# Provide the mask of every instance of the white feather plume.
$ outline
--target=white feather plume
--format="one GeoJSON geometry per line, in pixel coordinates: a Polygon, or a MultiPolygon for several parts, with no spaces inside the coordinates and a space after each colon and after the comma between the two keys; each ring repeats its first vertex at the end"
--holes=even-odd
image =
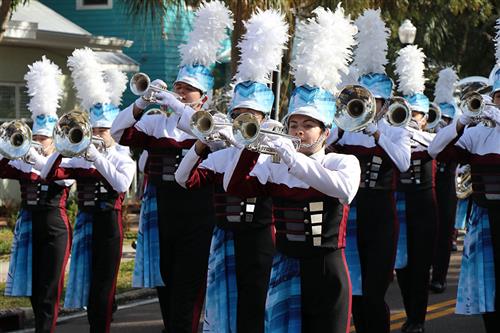
{"type": "Polygon", "coordinates": [[[337,86],[337,90],[342,90],[345,86],[350,85],[359,85],[358,79],[359,77],[359,72],[355,65],[351,64],[348,69],[348,73],[341,72],[341,79],[338,85],[337,86]]]}
{"type": "Polygon", "coordinates": [[[199,7],[194,14],[195,16],[193,23],[194,28],[189,34],[187,43],[179,46],[179,50],[181,54],[181,66],[186,65],[200,65],[209,66],[217,61],[217,52],[221,45],[221,43],[227,36],[227,29],[232,30],[233,24],[232,13],[221,1],[212,1],[210,2],[203,2],[199,7]]]}
{"type": "Polygon", "coordinates": [[[123,93],[127,87],[127,75],[123,72],[115,68],[111,68],[104,71],[105,82],[107,83],[108,87],[109,96],[112,104],[116,106],[120,106],[123,93]]]}
{"type": "Polygon", "coordinates": [[[71,71],[71,76],[77,91],[77,95],[83,108],[88,111],[93,105],[99,103],[109,103],[110,101],[108,90],[108,87],[104,80],[102,65],[98,63],[94,53],[92,50],[86,47],[82,49],[75,49],[72,54],[68,59],[67,64],[71,71]]]}
{"type": "Polygon", "coordinates": [[[33,119],[39,115],[52,115],[56,116],[56,112],[59,106],[59,100],[61,99],[63,90],[62,83],[62,73],[60,68],[55,64],[43,56],[41,61],[35,61],[32,65],[28,65],[29,71],[25,74],[24,78],[27,82],[26,84],[28,95],[31,97],[27,107],[31,111],[33,119]]]}
{"type": "Polygon", "coordinates": [[[288,26],[283,15],[278,11],[271,8],[265,11],[257,10],[248,21],[244,22],[247,31],[237,45],[240,50],[241,56],[235,78],[237,82],[246,81],[254,81],[263,83],[267,83],[271,82],[272,71],[276,70],[281,62],[283,52],[286,48],[286,44],[289,38],[288,31],[288,26]]]}
{"type": "Polygon", "coordinates": [[[495,27],[497,31],[495,39],[495,43],[496,53],[495,51],[496,63],[499,67],[500,65],[500,18],[496,20],[496,25],[495,27]]]}
{"type": "Polygon", "coordinates": [[[396,69],[395,71],[398,75],[398,90],[405,95],[412,95],[418,93],[422,93],[425,89],[425,80],[424,74],[425,66],[424,61],[426,57],[422,50],[415,45],[409,45],[399,51],[396,61],[396,69]]]}
{"type": "Polygon", "coordinates": [[[355,58],[354,62],[359,71],[360,75],[371,73],[385,73],[385,66],[388,62],[387,57],[388,44],[387,40],[390,35],[390,31],[386,26],[381,17],[380,9],[366,9],[363,14],[356,19],[355,23],[359,31],[356,37],[358,44],[355,54],[355,58]]]}
{"type": "Polygon", "coordinates": [[[453,103],[455,99],[453,95],[455,89],[458,82],[458,77],[454,69],[450,67],[443,69],[439,72],[438,79],[436,83],[435,88],[434,95],[435,93],[435,98],[434,102],[439,103],[453,103]]]}
{"type": "Polygon", "coordinates": [[[344,10],[339,4],[335,12],[319,7],[312,12],[317,16],[309,19],[305,22],[299,23],[296,34],[297,41],[296,54],[291,64],[294,81],[296,86],[307,84],[314,87],[320,87],[333,93],[337,92],[337,86],[341,80],[341,73],[349,74],[349,64],[352,58],[352,48],[356,43],[354,37],[357,32],[357,28],[353,23],[349,16],[345,17],[344,10]]]}

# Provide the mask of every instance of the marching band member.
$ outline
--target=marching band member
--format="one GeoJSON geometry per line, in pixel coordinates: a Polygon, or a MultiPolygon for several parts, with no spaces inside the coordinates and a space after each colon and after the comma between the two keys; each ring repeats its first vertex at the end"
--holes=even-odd
{"type": "Polygon", "coordinates": [[[483,121],[479,122],[476,126],[471,126],[476,120],[465,110],[458,120],[440,131],[429,148],[429,154],[444,162],[453,161],[470,164],[472,180],[472,204],[467,222],[468,231],[464,240],[464,252],[458,290],[456,312],[464,314],[482,314],[485,326],[487,332],[497,332],[500,325],[500,298],[498,297],[500,269],[500,216],[500,197],[498,188],[499,180],[498,171],[500,164],[500,23],[497,19],[496,52],[497,64],[490,75],[493,85],[491,96],[482,95],[486,104],[480,116],[483,121]]]}
{"type": "MultiPolygon", "coordinates": [[[[203,332],[250,332],[255,333],[264,332],[264,320],[266,299],[273,256],[275,252],[271,227],[271,203],[269,197],[240,197],[229,195],[223,190],[223,177],[239,149],[234,146],[208,154],[207,159],[201,160],[208,146],[199,139],[186,155],[176,172],[176,180],[180,185],[189,189],[195,189],[209,185],[213,186],[216,217],[216,226],[212,239],[209,261],[205,314],[203,332]]],[[[241,58],[236,77],[237,84],[234,89],[234,93],[228,116],[233,119],[244,113],[249,113],[255,116],[263,127],[263,123],[280,123],[268,119],[274,100],[273,91],[265,84],[270,83],[271,72],[278,69],[288,36],[288,26],[280,12],[270,9],[265,11],[257,11],[245,24],[247,31],[238,45],[241,51],[241,58]]],[[[228,125],[218,133],[233,144],[238,145],[232,134],[232,126],[228,125]]],[[[268,156],[261,156],[260,161],[265,161],[268,156]]]]}
{"type": "Polygon", "coordinates": [[[402,332],[423,332],[428,299],[429,273],[433,255],[437,228],[437,212],[435,190],[435,161],[428,155],[427,148],[435,134],[422,131],[425,126],[429,108],[429,100],[423,93],[425,87],[424,66],[425,54],[415,45],[409,45],[399,51],[396,61],[396,71],[399,76],[399,90],[411,106],[412,118],[408,126],[412,136],[411,161],[409,170],[400,174],[398,185],[398,191],[404,194],[406,224],[407,228],[407,247],[408,255],[406,268],[396,269],[398,282],[402,294],[407,320],[402,327],[402,332]]]}
{"type": "MultiPolygon", "coordinates": [[[[457,163],[453,161],[451,163],[437,162],[436,175],[436,194],[439,224],[438,227],[436,247],[432,269],[432,275],[430,288],[433,292],[440,293],[444,292],[447,285],[446,280],[451,253],[457,207],[457,199],[455,185],[455,175],[457,167],[457,163]]],[[[437,126],[446,126],[450,124],[455,117],[457,106],[453,95],[458,81],[458,77],[453,68],[445,68],[439,72],[439,76],[435,88],[435,102],[439,107],[441,111],[441,123],[437,126]]],[[[440,127],[436,128],[440,131],[440,127]]]]}
{"type": "MultiPolygon", "coordinates": [[[[122,206],[125,194],[129,188],[134,177],[136,166],[130,155],[128,148],[115,144],[110,134],[111,124],[118,113],[121,96],[126,86],[126,77],[123,73],[111,70],[105,74],[91,49],[76,49],[68,59],[68,64],[82,107],[90,112],[90,123],[93,135],[100,137],[105,150],[101,151],[91,142],[83,155],[66,160],[58,151],[50,157],[42,172],[42,177],[51,180],[66,179],[70,178],[77,180],[78,212],[73,239],[72,254],[69,277],[64,306],[68,308],[79,308],[87,306],[87,315],[91,332],[109,332],[118,272],[120,262],[123,236],[122,223],[122,206]]],[[[86,113],[80,113],[73,119],[81,125],[89,120],[86,113]]]]}
{"type": "Polygon", "coordinates": [[[22,200],[18,221],[16,223],[15,236],[5,291],[6,296],[30,296],[35,319],[35,332],[54,332],[58,315],[59,301],[63,287],[65,267],[68,259],[71,241],[69,221],[66,212],[66,202],[73,180],[65,180],[46,182],[40,177],[40,172],[53,150],[52,135],[57,119],[56,111],[62,94],[62,73],[58,66],[43,56],[41,61],[37,61],[31,65],[26,76],[28,94],[32,97],[27,106],[33,115],[33,140],[39,145],[32,146],[24,159],[11,160],[0,158],[0,177],[20,180],[22,200]]]}
{"type": "Polygon", "coordinates": [[[272,196],[272,209],[276,232],[276,245],[279,255],[275,260],[281,264],[273,265],[267,303],[266,331],[321,332],[346,332],[350,325],[350,283],[343,250],[348,207],[356,192],[359,182],[359,164],[354,156],[331,153],[325,154],[325,140],[328,135],[335,106],[333,91],[340,78],[339,70],[346,71],[357,29],[339,5],[335,13],[320,7],[314,10],[315,17],[299,25],[297,31],[297,53],[292,65],[296,87],[291,98],[287,115],[284,120],[290,134],[302,139],[299,153],[290,139],[279,136],[267,137],[267,145],[276,151],[282,162],[277,164],[268,159],[262,163],[257,163],[260,154],[245,149],[240,151],[224,179],[228,193],[243,197],[272,196]],[[289,302],[298,297],[302,300],[300,308],[287,308],[289,302]],[[292,326],[295,316],[302,320],[302,327],[292,326]],[[289,286],[296,294],[280,295],[289,286]],[[287,285],[290,280],[295,281],[293,286],[287,285]],[[289,311],[283,313],[283,307],[289,311]]]}
{"type": "MultiPolygon", "coordinates": [[[[181,67],[174,85],[174,91],[181,99],[168,92],[157,92],[153,95],[158,104],[169,107],[173,113],[168,117],[162,115],[140,116],[150,103],[142,97],[119,114],[112,128],[112,134],[116,141],[127,146],[145,149],[149,154],[146,166],[149,184],[155,185],[158,214],[161,277],[167,290],[165,299],[167,332],[197,332],[198,325],[204,297],[208,256],[214,221],[214,215],[211,190],[207,188],[189,191],[178,185],[175,181],[174,174],[184,156],[196,141],[195,137],[178,129],[178,122],[183,112],[193,113],[200,110],[213,86],[214,78],[208,67],[216,62],[216,54],[221,42],[226,36],[226,28],[232,28],[231,12],[218,0],[207,3],[203,3],[195,13],[194,29],[189,35],[187,44],[181,45],[180,50],[182,58],[181,67]],[[186,205],[193,208],[186,212],[186,205]]],[[[151,85],[167,86],[160,80],[154,80],[151,85]]]]}
{"type": "MultiPolygon", "coordinates": [[[[358,192],[354,201],[355,205],[350,212],[350,220],[354,218],[357,228],[357,236],[352,240],[357,241],[361,271],[350,278],[360,285],[356,289],[358,295],[353,296],[353,317],[357,332],[361,333],[370,331],[383,332],[390,332],[390,312],[385,300],[385,295],[393,276],[398,230],[398,225],[396,217],[394,197],[396,170],[403,172],[408,169],[410,158],[410,136],[408,131],[400,127],[390,126],[386,120],[382,118],[369,124],[363,132],[345,132],[338,128],[334,129],[328,141],[334,141],[334,147],[338,152],[355,155],[359,159],[362,172],[358,192]]],[[[380,10],[367,9],[356,21],[359,31],[357,38],[359,42],[355,55],[354,65],[360,74],[359,83],[370,91],[376,100],[376,117],[379,118],[382,107],[391,97],[393,84],[391,79],[385,74],[388,31],[380,15],[380,10]]],[[[350,267],[352,260],[348,260],[350,267]]]]}

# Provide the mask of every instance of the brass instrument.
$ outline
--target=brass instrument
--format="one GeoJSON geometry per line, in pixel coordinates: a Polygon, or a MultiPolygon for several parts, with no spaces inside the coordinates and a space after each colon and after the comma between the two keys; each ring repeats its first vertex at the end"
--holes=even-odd
{"type": "Polygon", "coordinates": [[[181,96],[173,92],[167,90],[167,87],[152,85],[149,76],[144,73],[140,72],[133,75],[131,79],[129,84],[131,92],[136,95],[141,96],[146,102],[156,103],[155,93],[161,91],[169,93],[175,96],[177,99],[182,100],[181,96]],[[150,94],[146,95],[149,90],[150,94]]]}
{"type": "Polygon", "coordinates": [[[201,140],[206,142],[225,141],[224,138],[219,135],[219,132],[223,127],[232,126],[232,124],[229,120],[226,115],[216,111],[205,111],[201,110],[194,113],[191,118],[190,124],[190,128],[197,138],[201,140]]]}
{"type": "Polygon", "coordinates": [[[442,115],[440,107],[435,103],[433,102],[430,104],[426,128],[427,131],[434,132],[440,123],[442,119],[442,115]]]}
{"type": "Polygon", "coordinates": [[[384,115],[390,125],[397,127],[406,127],[411,119],[411,108],[408,102],[402,97],[397,96],[393,97],[389,100],[389,106],[388,106],[384,115]]]}
{"type": "Polygon", "coordinates": [[[0,127],[0,154],[4,157],[11,160],[23,158],[29,151],[33,144],[32,139],[32,132],[29,126],[24,122],[20,120],[13,120],[3,123],[0,127]]]}
{"type": "Polygon", "coordinates": [[[338,127],[345,131],[350,131],[357,132],[363,130],[370,123],[374,120],[376,112],[376,103],[375,99],[369,90],[359,85],[348,85],[342,89],[336,100],[336,111],[333,120],[338,127]]]}
{"type": "Polygon", "coordinates": [[[492,106],[498,108],[500,107],[495,104],[487,102],[480,93],[474,91],[466,94],[460,102],[460,107],[462,111],[467,115],[473,119],[472,123],[476,124],[483,123],[487,126],[491,127],[495,127],[495,124],[490,120],[484,117],[483,112],[486,106],[492,106]]]}
{"type": "Polygon", "coordinates": [[[280,124],[268,129],[264,129],[254,115],[250,113],[243,113],[234,119],[232,126],[233,128],[233,134],[236,141],[249,150],[273,156],[273,162],[279,162],[279,158],[275,150],[265,144],[265,136],[279,136],[287,138],[291,140],[297,151],[300,147],[300,138],[283,133],[284,126],[280,124]]]}
{"type": "Polygon", "coordinates": [[[458,173],[457,174],[455,178],[456,191],[456,195],[458,199],[465,199],[471,195],[473,191],[472,186],[471,169],[470,165],[465,165],[464,170],[458,173]]]}

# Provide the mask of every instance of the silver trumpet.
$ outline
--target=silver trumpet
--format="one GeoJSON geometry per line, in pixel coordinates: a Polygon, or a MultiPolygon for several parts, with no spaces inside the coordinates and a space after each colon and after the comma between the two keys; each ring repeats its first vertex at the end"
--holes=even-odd
{"type": "Polygon", "coordinates": [[[300,148],[301,140],[297,137],[283,133],[284,126],[281,124],[268,129],[263,129],[260,123],[254,115],[250,113],[243,113],[234,119],[232,126],[235,140],[249,150],[272,156],[272,161],[279,164],[279,157],[274,149],[265,144],[265,136],[279,136],[287,138],[291,140],[296,150],[300,148]]]}
{"type": "MultiPolygon", "coordinates": [[[[206,142],[225,141],[223,137],[219,135],[219,132],[223,127],[232,126],[232,124],[229,120],[226,115],[216,111],[205,111],[201,110],[194,113],[191,118],[190,124],[190,128],[197,138],[201,140],[206,142]]],[[[225,143],[229,145],[228,141],[225,143]]]]}
{"type": "Polygon", "coordinates": [[[473,191],[472,186],[471,169],[470,165],[465,165],[464,170],[461,172],[457,173],[455,179],[456,191],[456,195],[458,199],[465,199],[471,195],[473,191]]]}
{"type": "Polygon", "coordinates": [[[427,122],[425,130],[431,132],[435,132],[442,119],[442,115],[440,107],[435,103],[431,101],[429,109],[427,122]]]}
{"type": "Polygon", "coordinates": [[[392,98],[387,102],[389,103],[384,113],[380,114],[385,117],[387,121],[391,126],[398,127],[406,127],[411,119],[411,109],[409,103],[402,97],[397,96],[392,98]]]}
{"type": "Polygon", "coordinates": [[[338,127],[345,131],[350,131],[357,132],[363,130],[370,123],[374,121],[376,110],[376,103],[375,99],[369,90],[359,85],[348,85],[341,90],[336,100],[336,111],[333,120],[338,127]]]}
{"type": "Polygon", "coordinates": [[[24,122],[20,120],[14,120],[3,123],[0,127],[0,155],[11,160],[23,158],[29,151],[33,144],[32,137],[32,132],[29,126],[24,122]]]}
{"type": "Polygon", "coordinates": [[[484,117],[483,112],[486,106],[492,106],[498,108],[499,106],[495,104],[487,102],[480,93],[473,91],[464,95],[463,99],[460,102],[460,107],[463,112],[467,115],[473,119],[473,124],[483,123],[487,126],[491,127],[495,127],[494,122],[484,117]]]}
{"type": "Polygon", "coordinates": [[[182,100],[181,96],[173,92],[168,90],[166,86],[162,86],[152,85],[149,76],[144,73],[140,72],[133,75],[129,83],[130,89],[132,93],[138,96],[142,96],[145,101],[153,103],[156,103],[157,101],[155,97],[155,93],[160,91],[169,93],[175,96],[177,99],[182,100]],[[150,93],[146,95],[147,91],[150,93]]]}
{"type": "Polygon", "coordinates": [[[106,153],[106,146],[104,140],[97,136],[93,136],[91,124],[87,113],[79,111],[71,111],[62,116],[58,121],[54,129],[53,133],[55,149],[64,157],[85,157],[85,154],[90,144],[94,144],[101,153],[106,153]]]}

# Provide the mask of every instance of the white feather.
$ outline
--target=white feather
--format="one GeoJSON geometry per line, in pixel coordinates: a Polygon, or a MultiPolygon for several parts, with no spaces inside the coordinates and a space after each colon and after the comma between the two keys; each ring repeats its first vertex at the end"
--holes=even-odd
{"type": "Polygon", "coordinates": [[[341,72],[341,79],[338,85],[337,86],[337,90],[342,90],[345,86],[350,85],[359,85],[358,79],[359,77],[359,72],[357,68],[356,68],[354,64],[351,64],[348,69],[348,73],[341,72]]]}
{"type": "Polygon", "coordinates": [[[440,70],[437,82],[436,82],[434,94],[435,94],[435,98],[434,102],[439,103],[454,103],[455,98],[454,98],[453,94],[456,88],[458,81],[458,77],[454,69],[450,67],[440,70]]]}
{"type": "Polygon", "coordinates": [[[358,69],[360,75],[371,73],[385,73],[385,66],[388,62],[387,57],[388,44],[387,40],[390,35],[390,31],[386,26],[381,17],[380,10],[367,9],[361,16],[356,19],[355,23],[359,31],[356,37],[358,44],[355,54],[355,58],[354,63],[358,69]]]}
{"type": "Polygon", "coordinates": [[[500,65],[500,18],[496,20],[496,25],[495,27],[497,31],[495,39],[495,43],[496,53],[495,51],[496,63],[499,67],[500,65]]]}
{"type": "Polygon", "coordinates": [[[62,73],[60,68],[55,64],[43,56],[41,61],[35,61],[32,65],[28,65],[29,71],[25,74],[24,78],[27,82],[26,84],[28,95],[31,97],[27,107],[31,111],[33,119],[39,115],[52,115],[56,116],[56,112],[59,106],[59,100],[61,99],[63,90],[62,83],[62,73]]]}
{"type": "Polygon", "coordinates": [[[107,82],[110,99],[112,104],[116,106],[121,106],[121,100],[123,93],[127,87],[127,75],[123,72],[115,68],[105,69],[104,73],[105,81],[107,82]]]}
{"type": "Polygon", "coordinates": [[[86,47],[82,49],[75,49],[72,54],[68,59],[67,64],[71,71],[71,76],[77,91],[77,95],[83,108],[88,111],[93,105],[99,103],[109,103],[110,101],[107,84],[104,81],[103,70],[102,65],[98,63],[94,53],[92,50],[86,47]]]}
{"type": "Polygon", "coordinates": [[[349,16],[344,16],[344,9],[339,5],[335,12],[319,7],[312,12],[317,16],[309,19],[305,22],[299,23],[296,34],[297,41],[296,54],[291,64],[295,85],[300,86],[306,84],[315,87],[320,87],[333,93],[337,92],[337,86],[341,80],[341,73],[349,74],[349,64],[352,58],[352,48],[356,43],[354,37],[357,32],[357,28],[353,23],[349,16]]]}
{"type": "Polygon", "coordinates": [[[402,92],[405,95],[412,95],[418,93],[422,93],[425,89],[425,80],[424,74],[425,66],[424,61],[426,57],[422,50],[415,45],[409,45],[399,51],[396,61],[396,69],[395,71],[398,75],[398,91],[402,92]]]}
{"type": "Polygon", "coordinates": [[[194,14],[195,16],[193,23],[194,28],[189,34],[187,43],[179,46],[179,50],[182,58],[181,65],[200,65],[209,66],[216,62],[217,56],[217,52],[221,45],[221,43],[227,36],[227,29],[232,30],[233,24],[232,13],[221,1],[212,1],[210,2],[203,2],[194,14]]]}
{"type": "Polygon", "coordinates": [[[265,11],[257,10],[250,19],[244,23],[246,28],[246,32],[238,44],[241,54],[241,56],[235,78],[237,82],[244,81],[254,81],[263,83],[267,83],[271,82],[272,71],[277,70],[282,58],[283,52],[286,48],[286,44],[289,38],[288,31],[288,26],[283,15],[278,10],[270,9],[265,11]]]}

